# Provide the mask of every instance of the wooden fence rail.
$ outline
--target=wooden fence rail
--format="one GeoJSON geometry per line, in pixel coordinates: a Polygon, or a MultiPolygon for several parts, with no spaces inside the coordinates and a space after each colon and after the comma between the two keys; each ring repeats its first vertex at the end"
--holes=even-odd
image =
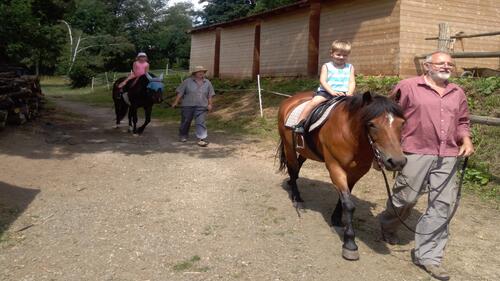
{"type": "MultiPolygon", "coordinates": [[[[452,39],[470,38],[479,37],[493,36],[500,35],[500,31],[495,31],[497,32],[492,32],[475,34],[471,34],[469,35],[465,34],[461,34],[459,33],[454,36],[449,37],[452,39]]],[[[430,38],[425,38],[425,40],[437,40],[440,38],[438,37],[428,37],[430,38]]]]}
{"type": "Polygon", "coordinates": [[[500,126],[500,118],[491,117],[483,116],[470,115],[470,119],[472,123],[477,124],[487,125],[494,126],[500,126]]]}
{"type": "MultiPolygon", "coordinates": [[[[491,52],[454,52],[450,53],[451,57],[454,58],[489,58],[500,57],[500,51],[495,51],[491,52]]],[[[427,55],[430,55],[428,54],[424,54],[420,55],[417,55],[415,58],[421,59],[426,58],[427,55]]]]}

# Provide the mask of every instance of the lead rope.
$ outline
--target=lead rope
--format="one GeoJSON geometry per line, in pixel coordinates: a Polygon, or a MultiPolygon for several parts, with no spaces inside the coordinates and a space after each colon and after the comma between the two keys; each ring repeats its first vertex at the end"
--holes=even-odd
{"type": "MultiPolygon", "coordinates": [[[[382,174],[385,182],[385,185],[391,207],[393,211],[396,215],[400,222],[410,231],[416,234],[423,235],[429,235],[434,233],[450,223],[451,220],[454,216],[458,208],[461,197],[461,191],[463,183],[465,172],[467,165],[468,161],[468,157],[465,157],[462,166],[460,173],[460,178],[458,187],[457,196],[453,210],[450,216],[442,225],[438,227],[434,230],[428,233],[424,233],[418,232],[406,224],[397,211],[392,199],[392,196],[387,178],[384,170],[384,166],[382,162],[380,157],[381,153],[375,146],[375,144],[369,133],[368,135],[368,139],[374,153],[375,158],[381,169],[382,174]]],[[[460,161],[458,159],[452,171],[458,167],[460,161]]],[[[452,176],[452,173],[448,178],[444,183],[448,182],[452,176]]]]}

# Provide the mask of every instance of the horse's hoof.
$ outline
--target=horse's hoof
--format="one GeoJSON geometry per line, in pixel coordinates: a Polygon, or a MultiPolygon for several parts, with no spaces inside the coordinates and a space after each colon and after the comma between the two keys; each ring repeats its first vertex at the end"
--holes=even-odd
{"type": "Polygon", "coordinates": [[[114,125],[113,127],[114,129],[118,129],[119,127],[119,125],[114,125]]]}
{"type": "Polygon", "coordinates": [[[358,250],[351,250],[344,248],[342,248],[342,256],[344,259],[352,261],[359,260],[359,254],[358,250]]]}
{"type": "Polygon", "coordinates": [[[336,221],[332,221],[332,226],[335,227],[341,228],[345,227],[345,225],[342,221],[338,222],[336,221]]]}
{"type": "Polygon", "coordinates": [[[303,210],[305,209],[304,202],[293,201],[293,204],[294,208],[298,209],[303,210]]]}
{"type": "Polygon", "coordinates": [[[133,133],[134,138],[135,137],[139,137],[140,135],[136,133],[133,133]]]}

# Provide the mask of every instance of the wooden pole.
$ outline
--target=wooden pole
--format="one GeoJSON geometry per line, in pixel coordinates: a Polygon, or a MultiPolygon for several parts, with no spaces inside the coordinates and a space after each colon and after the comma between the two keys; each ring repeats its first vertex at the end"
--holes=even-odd
{"type": "Polygon", "coordinates": [[[215,45],[214,64],[214,72],[213,76],[216,78],[219,78],[220,64],[220,50],[221,32],[221,28],[217,28],[216,31],[215,45]]]}
{"type": "Polygon", "coordinates": [[[319,46],[319,35],[320,23],[321,3],[317,0],[313,0],[310,5],[309,18],[309,27],[308,50],[307,74],[312,77],[316,77],[318,73],[319,46]]]}
{"type": "Polygon", "coordinates": [[[449,24],[447,23],[439,23],[438,48],[439,49],[437,50],[449,52],[449,46],[451,39],[450,40],[450,35],[449,24]]]}
{"type": "Polygon", "coordinates": [[[254,35],[254,51],[253,58],[252,73],[252,77],[256,77],[260,72],[260,40],[261,26],[260,22],[257,22],[255,26],[254,35]]]}
{"type": "MultiPolygon", "coordinates": [[[[452,58],[491,58],[500,57],[500,51],[497,51],[493,52],[462,52],[450,53],[450,54],[452,58]]],[[[423,54],[415,56],[415,58],[424,58],[429,54],[423,54]]]]}

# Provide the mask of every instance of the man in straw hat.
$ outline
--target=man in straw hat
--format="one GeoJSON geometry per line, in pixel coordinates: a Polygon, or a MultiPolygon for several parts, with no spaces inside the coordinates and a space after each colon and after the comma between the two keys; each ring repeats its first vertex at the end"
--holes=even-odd
{"type": "Polygon", "coordinates": [[[182,98],[181,122],[179,130],[180,142],[187,142],[189,130],[193,117],[195,120],[196,132],[196,136],[198,140],[197,144],[202,147],[206,147],[208,145],[207,136],[207,129],[205,122],[207,112],[212,110],[212,101],[215,94],[214,89],[211,83],[205,76],[207,69],[202,66],[196,66],[192,72],[190,77],[184,80],[181,85],[178,86],[176,90],[177,96],[171,107],[176,107],[182,98]]]}

